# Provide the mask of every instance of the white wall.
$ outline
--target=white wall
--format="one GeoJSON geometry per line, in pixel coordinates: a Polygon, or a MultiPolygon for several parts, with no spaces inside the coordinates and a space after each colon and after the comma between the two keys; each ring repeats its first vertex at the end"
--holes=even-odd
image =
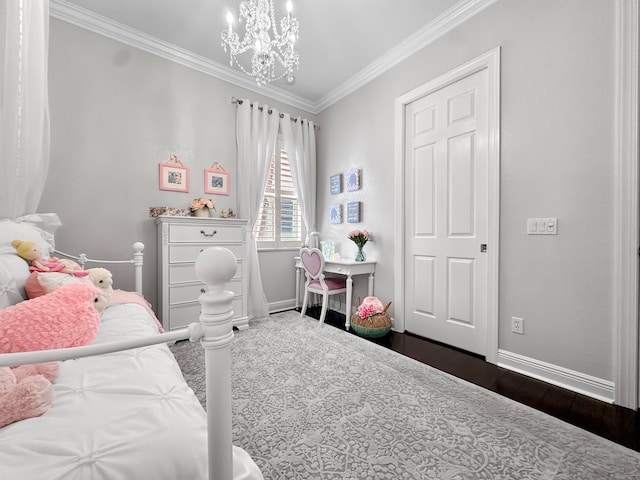
{"type": "MultiPolygon", "coordinates": [[[[318,115],[323,128],[318,144],[318,226],[324,238],[338,239],[343,255],[352,255],[354,250],[346,235],[354,224],[331,225],[328,220],[328,206],[334,202],[363,201],[363,223],[357,226],[374,231],[375,241],[364,249],[379,261],[376,276],[376,295],[384,302],[393,300],[394,202],[393,166],[394,152],[394,100],[406,92],[498,46],[502,47],[501,176],[499,348],[605,380],[613,379],[612,266],[614,113],[614,2],[575,0],[521,0],[498,2],[362,88],[318,115]],[[363,189],[356,194],[329,195],[329,176],[353,166],[363,168],[363,189]],[[559,236],[526,236],[527,217],[559,217],[559,236]],[[510,333],[510,316],[525,318],[525,336],[510,333]]],[[[365,279],[359,279],[355,293],[365,294],[365,279]]]]}
{"type": "MultiPolygon", "coordinates": [[[[57,246],[68,252],[86,251],[96,258],[130,258],[132,241],[139,240],[145,242],[144,295],[154,306],[156,299],[156,250],[155,222],[147,215],[151,205],[187,208],[191,199],[204,195],[203,170],[217,160],[231,173],[231,196],[213,196],[218,211],[231,207],[237,211],[236,191],[243,183],[236,175],[235,106],[228,102],[232,96],[256,100],[292,114],[315,120],[315,116],[166,60],[58,20],[51,19],[50,32],[49,75],[51,122],[51,164],[39,212],[57,212],[63,223],[57,235],[57,246]],[[174,152],[190,168],[191,184],[189,193],[162,191],[158,189],[158,164],[165,161],[174,152]]],[[[269,290],[273,302],[294,297],[293,263],[270,261],[270,252],[260,253],[261,261],[276,268],[275,274],[288,280],[280,282],[281,290],[269,290]]],[[[115,287],[132,290],[134,284],[118,274],[115,287]]],[[[114,275],[123,269],[113,267],[114,275]]]]}

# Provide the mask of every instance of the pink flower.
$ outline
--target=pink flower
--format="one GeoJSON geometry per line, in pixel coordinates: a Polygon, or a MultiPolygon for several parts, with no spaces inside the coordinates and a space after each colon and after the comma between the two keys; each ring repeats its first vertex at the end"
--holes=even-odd
{"type": "Polygon", "coordinates": [[[364,299],[362,304],[358,307],[358,311],[357,313],[360,318],[364,319],[375,314],[384,313],[384,307],[381,301],[377,297],[373,297],[369,296],[364,299]]]}
{"type": "Polygon", "coordinates": [[[190,204],[190,209],[193,211],[199,210],[205,207],[215,210],[215,206],[212,200],[211,199],[203,198],[199,198],[192,200],[190,204]]]}
{"type": "Polygon", "coordinates": [[[365,230],[354,230],[348,233],[348,238],[351,240],[359,247],[362,248],[373,235],[373,233],[369,231],[365,230]]]}

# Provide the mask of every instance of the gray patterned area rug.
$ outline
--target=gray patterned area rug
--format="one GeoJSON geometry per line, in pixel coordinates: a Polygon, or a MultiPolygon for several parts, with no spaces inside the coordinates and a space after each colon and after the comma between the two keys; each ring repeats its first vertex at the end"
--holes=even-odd
{"type": "MultiPolygon", "coordinates": [[[[317,321],[291,311],[272,315],[267,319],[251,323],[249,330],[237,331],[232,346],[233,431],[234,444],[243,447],[252,457],[268,480],[319,479],[422,479],[459,480],[636,479],[640,478],[640,454],[523,405],[328,325],[319,328],[317,321]]],[[[204,355],[201,345],[183,341],[171,347],[188,382],[205,406],[204,355]]]]}

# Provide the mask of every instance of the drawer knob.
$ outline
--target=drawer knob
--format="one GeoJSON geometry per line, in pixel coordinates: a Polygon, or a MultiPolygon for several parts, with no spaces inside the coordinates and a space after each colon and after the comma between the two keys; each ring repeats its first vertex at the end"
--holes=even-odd
{"type": "Polygon", "coordinates": [[[200,232],[203,236],[208,237],[213,237],[218,232],[215,230],[213,230],[212,233],[208,234],[203,230],[200,231],[200,232]]]}
{"type": "Polygon", "coordinates": [[[201,288],[200,291],[202,293],[206,293],[206,290],[203,288],[201,288]]]}

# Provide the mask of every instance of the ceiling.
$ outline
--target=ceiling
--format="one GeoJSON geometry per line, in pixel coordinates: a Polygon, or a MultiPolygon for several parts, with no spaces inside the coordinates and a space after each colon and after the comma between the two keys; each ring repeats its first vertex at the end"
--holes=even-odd
{"type": "MultiPolygon", "coordinates": [[[[418,49],[429,39],[429,31],[442,30],[444,22],[459,24],[461,18],[488,0],[293,0],[293,14],[299,21],[300,33],[297,45],[300,55],[300,65],[294,86],[286,86],[282,80],[259,88],[252,79],[229,65],[229,61],[220,44],[220,31],[226,27],[225,14],[230,10],[237,19],[240,0],[50,0],[51,15],[120,40],[158,53],[177,56],[183,63],[194,63],[199,69],[316,113],[352,89],[376,76],[388,64],[401,60],[409,48],[418,49]]],[[[276,22],[285,13],[284,0],[275,0],[276,22]]]]}

